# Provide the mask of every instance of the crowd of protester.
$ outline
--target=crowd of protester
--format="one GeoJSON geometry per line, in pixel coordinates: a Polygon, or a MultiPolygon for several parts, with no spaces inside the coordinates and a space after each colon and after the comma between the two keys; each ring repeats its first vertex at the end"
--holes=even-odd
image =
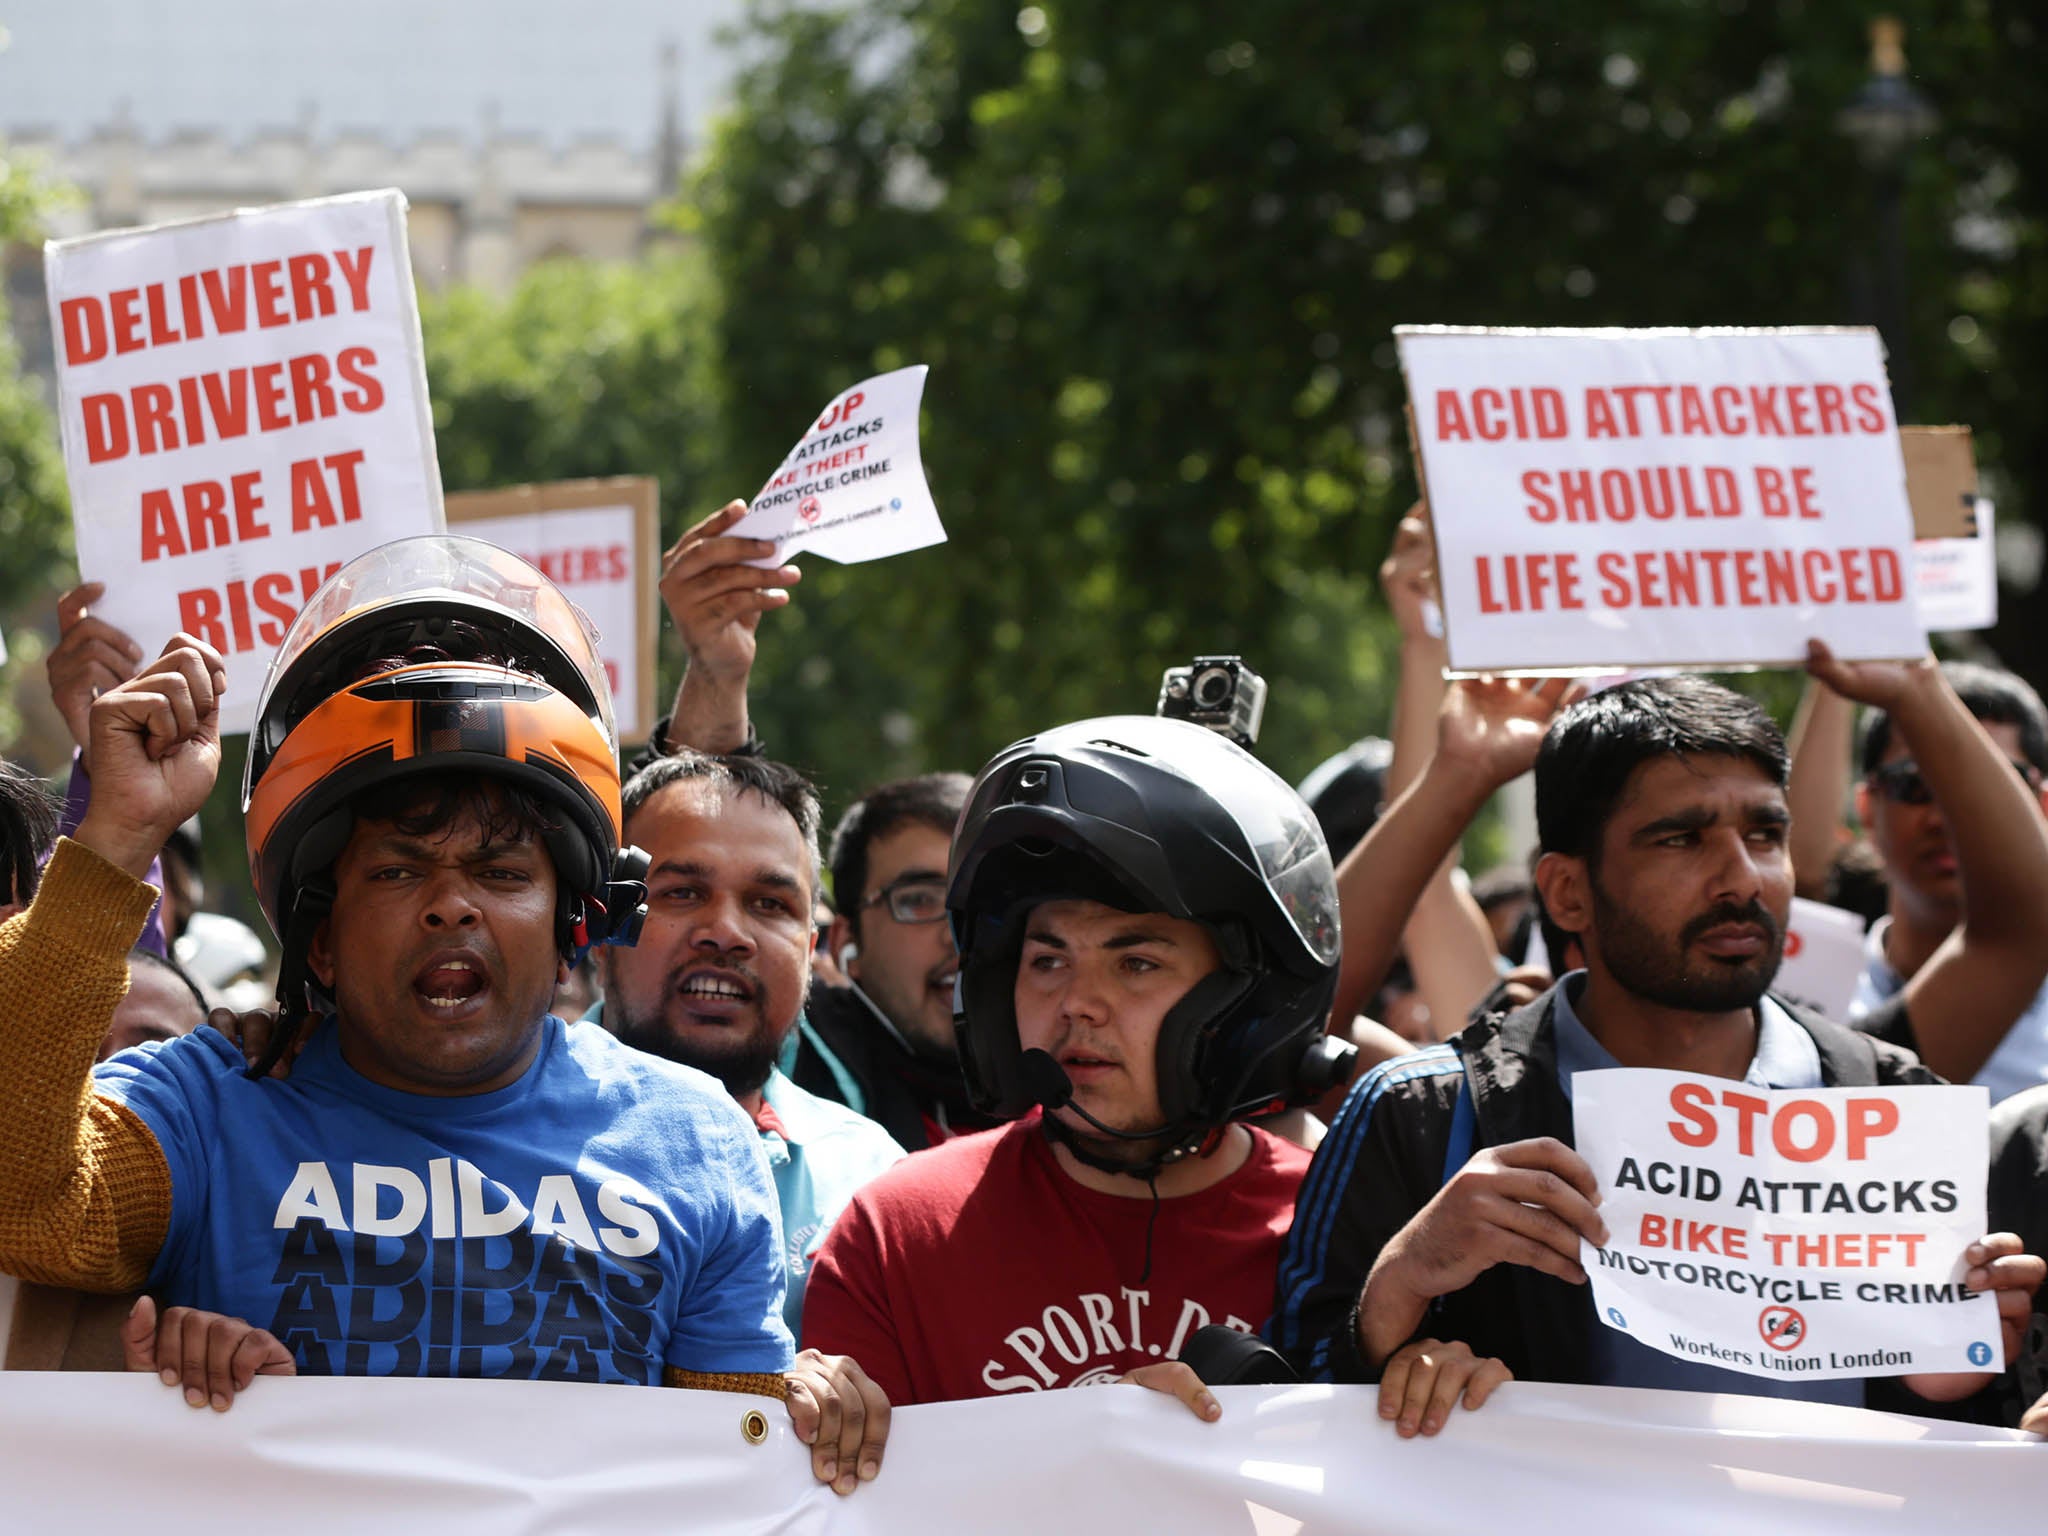
{"type": "Polygon", "coordinates": [[[400,583],[319,633],[293,634],[257,708],[248,814],[252,877],[279,944],[273,1004],[253,1008],[247,948],[206,902],[193,819],[218,774],[221,658],[187,635],[150,661],[81,587],[62,599],[49,685],[77,746],[67,796],[0,762],[0,1059],[16,1089],[0,1128],[0,1271],[15,1279],[7,1364],[153,1370],[193,1405],[224,1409],[261,1374],[486,1375],[658,1384],[783,1398],[820,1479],[844,1494],[881,1472],[891,1407],[1114,1381],[1166,1392],[1213,1420],[1216,1383],[1294,1379],[1378,1383],[1378,1411],[1402,1436],[1431,1435],[1509,1379],[1765,1394],[2048,1429],[2048,710],[2022,679],[1984,666],[1840,661],[1816,641],[1791,743],[1751,700],[1705,679],[1445,681],[1425,520],[1406,518],[1380,577],[1403,640],[1394,717],[1292,789],[1249,751],[1202,725],[1135,715],[1048,726],[981,766],[867,786],[824,840],[817,790],[754,733],[747,696],[761,624],[800,579],[764,542],[731,537],[738,502],[691,528],[665,556],[659,591],[688,659],[672,710],[621,767],[600,670],[491,580],[423,604],[400,583]],[[1669,1068],[1780,1089],[1973,1081],[1991,1089],[1990,1228],[1967,1255],[1967,1287],[1997,1296],[2005,1370],[1832,1381],[1747,1376],[1653,1350],[1595,1320],[1579,1242],[1606,1242],[1594,1172],[1572,1147],[1574,1075],[1613,1066],[1669,1068]],[[1875,917],[1853,1008],[1831,1020],[1774,994],[1794,891],[1875,917]],[[1538,846],[1472,882],[1458,868],[1462,838],[1499,788],[1534,773],[1538,846]]]}

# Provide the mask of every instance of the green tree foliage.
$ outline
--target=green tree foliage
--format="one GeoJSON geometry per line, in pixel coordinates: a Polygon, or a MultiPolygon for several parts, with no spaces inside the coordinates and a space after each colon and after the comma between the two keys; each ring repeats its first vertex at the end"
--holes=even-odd
{"type": "MultiPolygon", "coordinates": [[[[734,465],[772,464],[808,410],[867,370],[928,361],[926,465],[954,543],[877,569],[813,570],[792,612],[778,617],[760,716],[817,763],[974,762],[1003,739],[1057,716],[1147,705],[1158,666],[1197,649],[1241,649],[1275,679],[1268,755],[1291,772],[1382,716],[1384,623],[1366,576],[1412,490],[1391,326],[1405,321],[1552,325],[1857,322],[1874,227],[1871,184],[1835,121],[1868,73],[1865,6],[1844,0],[1668,0],[1611,9],[1452,0],[1426,6],[1158,5],[1059,0],[1018,10],[957,0],[885,0],[842,13],[772,7],[757,16],[758,54],[696,194],[721,293],[722,375],[734,465]],[[894,711],[918,723],[907,747],[885,729],[894,711]]],[[[1943,113],[1938,136],[1914,155],[1907,187],[1917,419],[1973,421],[2014,515],[2048,446],[2035,382],[2048,286],[2035,280],[2046,175],[2036,22],[2016,4],[1902,5],[1920,88],[1943,113]]],[[[2010,593],[2002,642],[2045,631],[2010,593]]]]}
{"type": "MultiPolygon", "coordinates": [[[[13,704],[19,679],[40,674],[43,639],[28,623],[51,615],[50,593],[70,582],[71,534],[67,492],[55,422],[34,385],[21,374],[18,352],[6,323],[4,295],[0,295],[0,552],[0,617],[5,619],[11,661],[0,673],[0,741],[13,746],[21,725],[13,704]]],[[[39,237],[41,217],[58,194],[27,165],[8,157],[4,143],[0,143],[0,249],[39,237]]]]}

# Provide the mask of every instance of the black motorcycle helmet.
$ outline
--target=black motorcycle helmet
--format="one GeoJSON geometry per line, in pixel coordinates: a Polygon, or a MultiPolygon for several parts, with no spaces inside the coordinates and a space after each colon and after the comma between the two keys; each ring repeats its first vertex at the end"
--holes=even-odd
{"type": "Polygon", "coordinates": [[[1386,779],[1392,760],[1392,744],[1381,738],[1365,737],[1327,759],[1304,777],[1297,790],[1314,814],[1330,848],[1333,864],[1339,863],[1374,827],[1384,807],[1386,779]]]}
{"type": "Polygon", "coordinates": [[[1307,1100],[1334,1082],[1347,1051],[1323,1033],[1337,982],[1340,946],[1337,892],[1324,836],[1298,795],[1256,759],[1218,734],[1186,722],[1136,715],[1082,721],[1027,738],[998,754],[979,774],[953,841],[948,907],[961,960],[954,1019],[970,1098],[985,1113],[1009,1119],[1057,1099],[1065,1077],[1045,1053],[1020,1049],[1013,990],[1027,915],[1044,901],[1080,897],[1134,912],[1161,912],[1203,923],[1215,940],[1224,965],[1168,1011],[1156,1047],[1163,1122],[1154,1135],[1183,1151],[1231,1119],[1307,1100]]]}

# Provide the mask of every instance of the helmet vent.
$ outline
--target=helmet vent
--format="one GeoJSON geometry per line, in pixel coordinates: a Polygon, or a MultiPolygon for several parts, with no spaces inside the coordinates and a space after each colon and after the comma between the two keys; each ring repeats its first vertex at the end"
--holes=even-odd
{"type": "Polygon", "coordinates": [[[1098,738],[1091,741],[1089,745],[1103,747],[1142,759],[1148,759],[1153,755],[1131,745],[1106,738],[1098,738]]]}

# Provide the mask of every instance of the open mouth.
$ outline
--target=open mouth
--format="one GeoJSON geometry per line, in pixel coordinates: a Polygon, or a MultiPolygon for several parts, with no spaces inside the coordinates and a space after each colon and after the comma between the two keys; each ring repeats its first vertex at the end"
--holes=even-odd
{"type": "Polygon", "coordinates": [[[490,988],[489,978],[481,962],[466,955],[443,953],[431,958],[413,978],[413,993],[427,1008],[438,1013],[452,1014],[471,1006],[490,988]]]}
{"type": "Polygon", "coordinates": [[[930,974],[927,983],[927,989],[941,995],[950,1003],[954,993],[959,964],[955,961],[930,974]]]}
{"type": "Polygon", "coordinates": [[[747,979],[733,972],[708,968],[687,971],[677,982],[672,995],[678,999],[687,1013],[701,1019],[723,1021],[736,1016],[750,1005],[757,990],[747,979]]]}

